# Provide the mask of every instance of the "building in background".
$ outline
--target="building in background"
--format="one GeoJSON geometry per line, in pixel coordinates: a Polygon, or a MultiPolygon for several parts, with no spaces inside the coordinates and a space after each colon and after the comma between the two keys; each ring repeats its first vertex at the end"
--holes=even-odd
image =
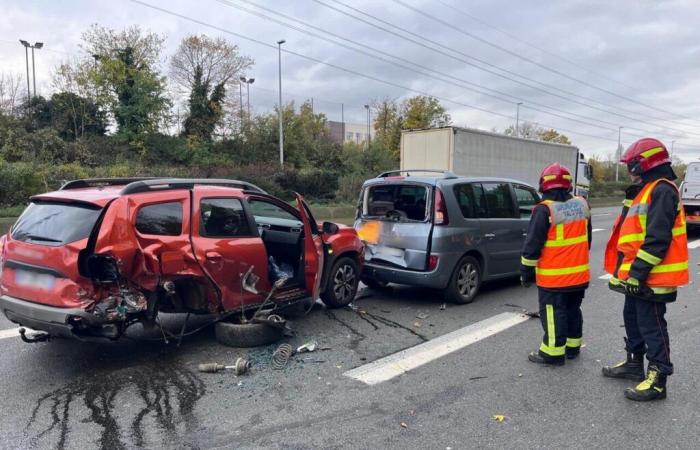
{"type": "MultiPolygon", "coordinates": [[[[362,144],[366,142],[368,138],[367,131],[367,125],[359,123],[346,123],[334,121],[327,121],[326,125],[329,130],[331,139],[335,142],[342,143],[353,142],[357,144],[362,144]]],[[[370,129],[371,138],[374,138],[374,130],[370,129]]]]}

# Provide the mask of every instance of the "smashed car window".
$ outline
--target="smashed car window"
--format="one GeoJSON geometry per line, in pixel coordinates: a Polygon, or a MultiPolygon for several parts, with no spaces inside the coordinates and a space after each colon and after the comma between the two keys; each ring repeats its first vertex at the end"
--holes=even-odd
{"type": "Polygon", "coordinates": [[[230,237],[251,236],[251,229],[241,202],[239,199],[231,198],[208,198],[202,200],[200,204],[200,235],[204,237],[230,237]]]}
{"type": "Polygon", "coordinates": [[[56,246],[72,242],[89,237],[92,230],[100,214],[101,208],[89,205],[45,202],[32,202],[17,221],[12,230],[12,239],[50,246],[56,246]]]}
{"type": "Polygon", "coordinates": [[[171,202],[145,206],[139,210],[136,221],[136,228],[141,234],[174,236],[179,236],[182,232],[182,206],[180,202],[171,202]]]}
{"type": "Polygon", "coordinates": [[[366,189],[363,210],[363,217],[386,218],[393,220],[403,220],[424,221],[427,216],[426,206],[428,197],[428,189],[426,186],[414,185],[404,185],[398,184],[394,185],[383,184],[372,186],[366,189]]]}

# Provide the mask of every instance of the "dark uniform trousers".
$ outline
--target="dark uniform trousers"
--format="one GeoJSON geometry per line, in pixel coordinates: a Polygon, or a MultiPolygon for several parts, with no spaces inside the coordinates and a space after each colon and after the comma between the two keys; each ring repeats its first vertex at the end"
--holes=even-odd
{"type": "Polygon", "coordinates": [[[623,311],[623,315],[627,338],[627,351],[636,354],[646,354],[650,364],[656,365],[662,374],[670,376],[673,372],[673,366],[670,360],[670,354],[669,337],[665,318],[666,308],[666,302],[652,301],[626,295],[623,311]]]}
{"type": "Polygon", "coordinates": [[[543,338],[540,354],[546,359],[553,360],[563,359],[566,353],[578,353],[581,345],[583,321],[581,305],[586,290],[567,291],[552,291],[539,288],[539,296],[540,318],[545,332],[543,338]]]}

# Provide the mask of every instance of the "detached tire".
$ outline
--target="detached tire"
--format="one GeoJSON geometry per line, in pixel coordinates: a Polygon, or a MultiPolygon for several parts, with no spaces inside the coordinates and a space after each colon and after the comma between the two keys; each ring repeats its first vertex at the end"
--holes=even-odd
{"type": "Polygon", "coordinates": [[[467,304],[473,302],[480,288],[482,281],[482,273],[481,268],[477,260],[470,256],[465,256],[457,264],[450,279],[446,292],[447,300],[457,304],[467,304]]]}
{"type": "Polygon", "coordinates": [[[326,306],[330,308],[337,308],[346,306],[353,301],[356,295],[359,283],[359,274],[358,266],[355,260],[349,257],[340,257],[333,265],[331,269],[325,290],[321,294],[321,298],[326,306]]]}
{"type": "Polygon", "coordinates": [[[284,327],[277,327],[262,323],[247,323],[217,322],[215,325],[215,335],[217,340],[220,344],[232,347],[254,347],[268,345],[278,341],[283,337],[284,331],[284,327]]]}

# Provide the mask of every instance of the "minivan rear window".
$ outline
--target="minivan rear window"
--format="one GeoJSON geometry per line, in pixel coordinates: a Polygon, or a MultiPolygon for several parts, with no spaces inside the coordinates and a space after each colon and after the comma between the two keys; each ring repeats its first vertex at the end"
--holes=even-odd
{"type": "Polygon", "coordinates": [[[383,184],[368,187],[365,191],[363,206],[363,217],[368,217],[381,219],[383,218],[398,221],[406,220],[415,221],[424,221],[427,217],[427,211],[426,207],[427,203],[429,190],[427,186],[404,184],[383,184]]]}
{"type": "Polygon", "coordinates": [[[58,246],[83,239],[88,238],[101,212],[101,207],[81,204],[73,204],[53,202],[32,202],[25,210],[12,228],[11,239],[49,246],[58,246]]]}

